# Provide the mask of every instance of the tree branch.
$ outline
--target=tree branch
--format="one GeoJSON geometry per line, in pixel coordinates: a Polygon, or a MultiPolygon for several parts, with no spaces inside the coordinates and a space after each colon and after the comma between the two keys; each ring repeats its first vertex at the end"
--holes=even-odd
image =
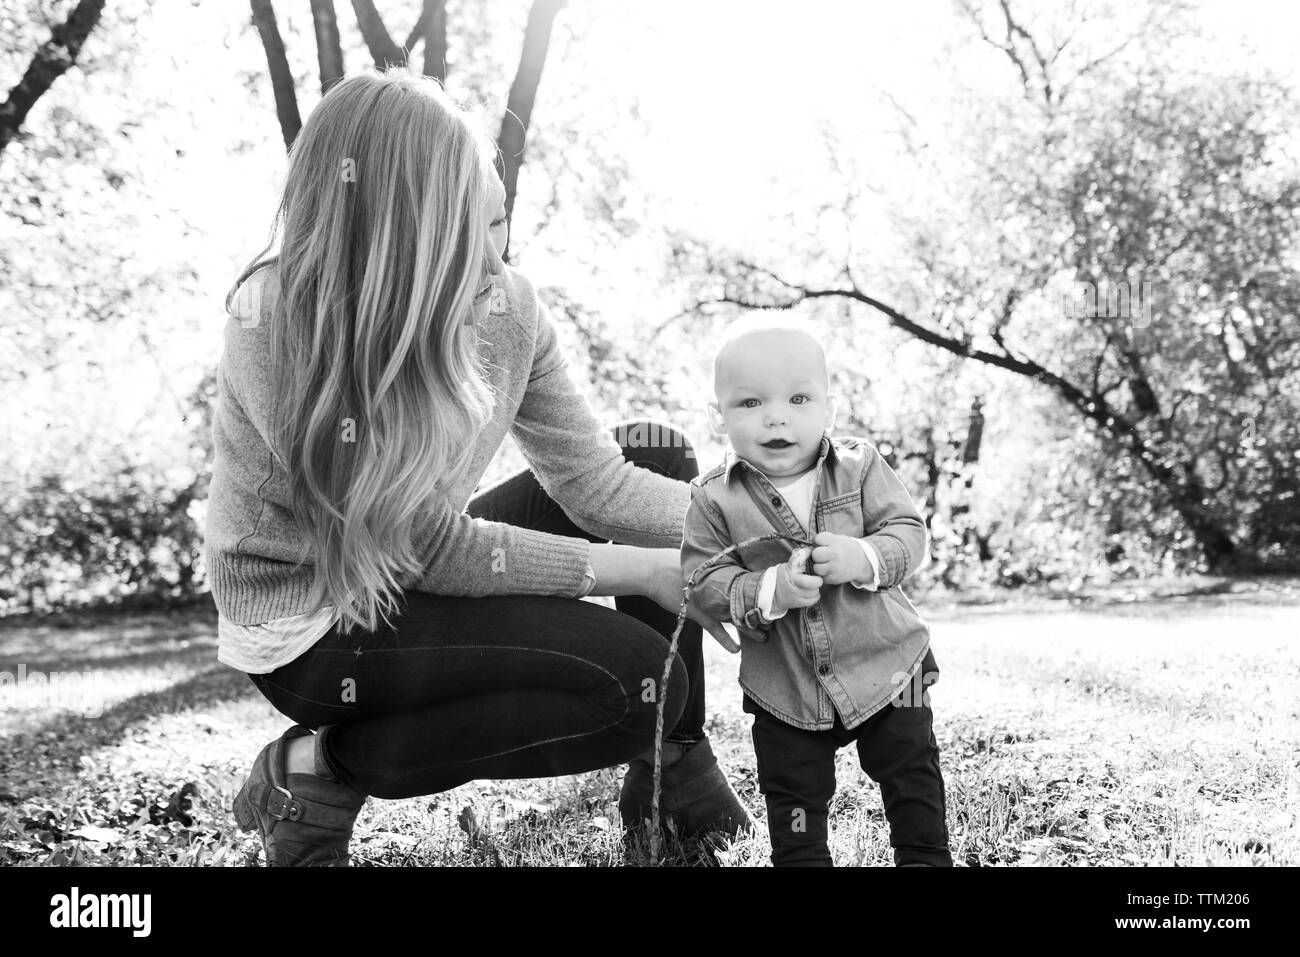
{"type": "Polygon", "coordinates": [[[1000,43],[991,38],[985,29],[979,13],[968,0],[961,0],[961,6],[963,11],[975,26],[984,42],[992,46],[1004,54],[1017,69],[1020,74],[1023,87],[1027,96],[1031,94],[1032,87],[1027,68],[1014,47],[1010,42],[1010,32],[1006,43],[1000,43]]]}
{"type": "Polygon", "coordinates": [[[335,8],[333,0],[311,0],[311,7],[316,40],[322,94],[326,92],[333,83],[346,75],[335,8]]]}
{"type": "Polygon", "coordinates": [[[407,54],[403,49],[398,47],[391,37],[374,5],[373,0],[352,0],[352,4],[360,30],[377,68],[382,70],[391,64],[403,64],[407,62],[407,54]]]}
{"type": "Polygon", "coordinates": [[[80,0],[64,22],[53,28],[50,39],[39,47],[18,84],[11,89],[4,103],[0,105],[0,152],[16,137],[33,105],[45,94],[56,80],[74,65],[85,40],[100,20],[106,0],[80,0]]]}
{"type": "MultiPolygon", "coordinates": [[[[446,30],[447,23],[445,0],[425,0],[420,20],[417,26],[424,41],[424,74],[436,78],[441,82],[445,82],[446,74],[447,35],[446,30]]],[[[408,41],[407,48],[411,50],[412,46],[408,41]]]]}
{"type": "Polygon", "coordinates": [[[549,45],[554,20],[564,5],[566,0],[534,0],[529,12],[523,46],[517,71],[509,92],[506,115],[503,119],[498,139],[502,165],[502,178],[506,188],[506,213],[508,222],[512,217],[519,172],[522,164],[526,136],[549,45]]]}
{"type": "Polygon", "coordinates": [[[403,45],[408,54],[414,50],[415,46],[422,38],[429,21],[430,4],[426,1],[422,8],[420,16],[408,35],[406,41],[403,45]]]}
{"type": "Polygon", "coordinates": [[[805,300],[839,298],[861,303],[883,315],[891,325],[921,341],[964,359],[970,359],[1017,374],[1048,386],[1087,419],[1097,424],[1115,439],[1128,447],[1153,476],[1162,482],[1171,483],[1175,481],[1172,469],[1158,458],[1135,426],[1101,395],[1090,395],[1070,381],[1033,360],[1012,355],[1002,340],[1000,331],[995,331],[994,340],[1003,351],[998,353],[972,348],[968,341],[953,338],[913,320],[887,304],[858,289],[804,287],[784,280],[767,270],[758,270],[791,291],[793,297],[785,303],[761,303],[730,292],[698,304],[724,303],[752,309],[788,309],[805,300]]]}
{"type": "Polygon", "coordinates": [[[1039,67],[1046,104],[1050,109],[1052,103],[1052,94],[1050,78],[1048,74],[1048,65],[1032,35],[1012,17],[1009,0],[999,0],[1006,24],[1008,47],[1011,47],[1011,39],[1013,35],[1020,37],[1028,43],[1031,52],[1039,67]]]}
{"type": "Polygon", "coordinates": [[[302,125],[296,99],[294,80],[288,64],[285,48],[279,32],[271,0],[250,0],[254,24],[258,30],[267,58],[276,106],[276,110],[286,149],[292,145],[302,125]]]}

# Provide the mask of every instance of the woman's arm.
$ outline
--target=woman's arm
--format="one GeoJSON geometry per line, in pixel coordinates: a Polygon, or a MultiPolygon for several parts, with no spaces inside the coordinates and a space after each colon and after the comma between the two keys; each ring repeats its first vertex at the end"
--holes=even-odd
{"type": "Polygon", "coordinates": [[[544,304],[536,300],[525,277],[511,271],[509,279],[521,318],[529,333],[535,336],[533,357],[527,387],[511,426],[511,433],[545,491],[578,526],[599,537],[642,547],[676,547],[680,541],[685,513],[690,501],[686,483],[629,463],[608,427],[599,422],[584,391],[574,379],[568,362],[559,346],[555,324],[544,304]]]}
{"type": "MultiPolygon", "coordinates": [[[[592,543],[590,547],[590,564],[597,580],[590,595],[644,595],[675,614],[679,612],[684,583],[679,564],[679,550],[668,548],[644,548],[623,545],[592,543]]],[[[698,623],[729,652],[737,653],[740,649],[717,620],[701,608],[694,598],[687,609],[687,617],[698,623]]]]}
{"type": "Polygon", "coordinates": [[[597,596],[643,595],[653,570],[651,556],[652,550],[627,545],[591,543],[589,560],[596,579],[590,595],[597,596]]]}

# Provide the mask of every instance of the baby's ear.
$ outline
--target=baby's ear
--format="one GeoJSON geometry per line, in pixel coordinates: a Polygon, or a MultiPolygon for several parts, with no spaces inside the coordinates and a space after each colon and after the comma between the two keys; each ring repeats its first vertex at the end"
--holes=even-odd
{"type": "Polygon", "coordinates": [[[709,401],[706,406],[710,425],[713,435],[720,436],[726,434],[726,424],[719,405],[716,401],[709,401]]]}
{"type": "Polygon", "coordinates": [[[826,430],[829,434],[834,430],[834,426],[838,411],[838,405],[839,395],[835,393],[829,393],[826,410],[826,430]]]}

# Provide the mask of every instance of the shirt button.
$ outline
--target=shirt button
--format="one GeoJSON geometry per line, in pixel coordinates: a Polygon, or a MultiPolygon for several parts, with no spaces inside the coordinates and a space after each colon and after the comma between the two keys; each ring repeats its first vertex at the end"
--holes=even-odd
{"type": "Polygon", "coordinates": [[[771,497],[771,504],[778,507],[781,505],[782,501],[781,497],[779,495],[775,495],[771,497]]]}
{"type": "Polygon", "coordinates": [[[832,671],[832,666],[828,663],[824,663],[818,666],[818,672],[821,676],[825,677],[830,675],[832,671]]]}

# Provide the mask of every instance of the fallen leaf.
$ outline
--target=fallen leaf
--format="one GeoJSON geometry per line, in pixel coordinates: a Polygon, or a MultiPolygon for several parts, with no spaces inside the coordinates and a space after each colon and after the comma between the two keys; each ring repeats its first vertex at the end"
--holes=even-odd
{"type": "Polygon", "coordinates": [[[112,844],[122,840],[123,834],[116,830],[92,825],[88,825],[70,832],[70,836],[100,843],[112,844]]]}
{"type": "Polygon", "coordinates": [[[480,830],[474,810],[472,806],[467,805],[462,809],[457,818],[458,825],[465,833],[471,837],[476,836],[480,830]]]}

